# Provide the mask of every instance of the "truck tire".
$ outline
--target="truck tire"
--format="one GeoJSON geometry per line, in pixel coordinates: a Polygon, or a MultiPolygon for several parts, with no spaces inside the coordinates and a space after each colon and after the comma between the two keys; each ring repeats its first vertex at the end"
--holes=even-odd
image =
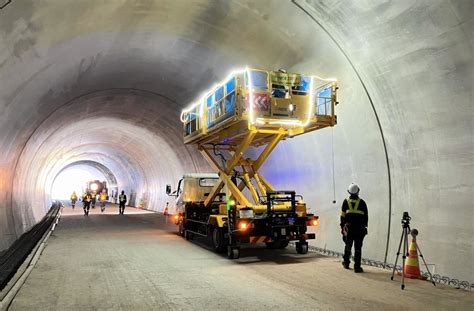
{"type": "Polygon", "coordinates": [[[296,245],[296,250],[298,254],[307,254],[308,252],[308,243],[306,242],[297,242],[296,245]]]}
{"type": "Polygon", "coordinates": [[[240,249],[238,247],[234,247],[228,246],[227,251],[227,255],[229,259],[238,259],[240,256],[240,249]]]}
{"type": "Polygon", "coordinates": [[[223,230],[220,228],[216,227],[212,227],[212,241],[214,249],[217,253],[223,253],[226,249],[226,243],[223,230]]]}
{"type": "Polygon", "coordinates": [[[191,232],[187,230],[184,230],[185,238],[187,240],[192,240],[194,238],[194,234],[191,232]]]}

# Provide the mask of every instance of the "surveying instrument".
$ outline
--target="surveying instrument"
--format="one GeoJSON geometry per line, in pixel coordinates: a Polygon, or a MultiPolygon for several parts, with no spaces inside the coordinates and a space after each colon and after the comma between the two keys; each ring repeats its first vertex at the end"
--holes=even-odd
{"type": "MultiPolygon", "coordinates": [[[[401,289],[404,290],[405,288],[405,262],[408,255],[409,257],[409,252],[408,235],[411,234],[414,239],[418,234],[418,230],[416,229],[411,230],[410,226],[410,222],[411,218],[408,213],[409,212],[404,212],[401,220],[402,228],[402,234],[400,240],[396,258],[392,273],[391,280],[394,280],[394,277],[400,253],[403,241],[402,265],[402,270],[401,289]]],[[[430,277],[430,280],[434,286],[436,286],[431,273],[429,270],[425,260],[419,247],[417,243],[416,246],[419,255],[422,259],[428,273],[430,277]]]]}

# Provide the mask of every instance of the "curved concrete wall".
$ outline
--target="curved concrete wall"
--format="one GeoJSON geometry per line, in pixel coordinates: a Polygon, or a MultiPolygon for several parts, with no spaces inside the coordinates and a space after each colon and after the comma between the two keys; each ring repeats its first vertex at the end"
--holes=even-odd
{"type": "Polygon", "coordinates": [[[0,249],[4,248],[45,214],[49,201],[48,190],[58,173],[67,166],[80,161],[91,161],[107,167],[116,176],[118,187],[135,192],[137,200],[144,199],[150,209],[161,210],[168,198],[163,195],[165,184],[175,182],[182,172],[210,170],[193,147],[184,147],[181,140],[180,110],[215,81],[223,78],[231,69],[247,65],[262,68],[280,68],[338,78],[340,86],[337,127],[288,140],[280,145],[264,168],[266,177],[279,187],[294,188],[303,195],[313,211],[321,216],[317,245],[331,249],[342,249],[338,228],[339,206],[351,181],[359,182],[370,209],[369,231],[364,254],[369,258],[392,261],[400,231],[399,221],[403,211],[409,211],[413,217],[413,226],[418,227],[425,258],[436,264],[437,272],[472,281],[473,229],[472,195],[473,191],[472,88],[473,6],[469,0],[455,2],[439,1],[264,1],[111,1],[107,2],[43,0],[39,1],[15,1],[0,11],[0,231],[0,249]],[[333,190],[332,153],[334,149],[335,186],[333,190]],[[334,190],[338,204],[332,204],[334,190]]]}

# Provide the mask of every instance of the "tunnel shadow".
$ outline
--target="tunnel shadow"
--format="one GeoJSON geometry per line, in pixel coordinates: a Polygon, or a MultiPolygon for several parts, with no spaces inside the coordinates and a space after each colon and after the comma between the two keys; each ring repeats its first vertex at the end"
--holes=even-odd
{"type": "MultiPolygon", "coordinates": [[[[315,262],[322,258],[326,257],[316,253],[308,253],[304,255],[296,253],[295,247],[290,245],[285,249],[270,249],[265,246],[259,245],[255,246],[249,245],[242,245],[241,247],[239,259],[231,260],[233,263],[241,265],[250,265],[254,264],[258,265],[273,264],[282,265],[315,262]]],[[[216,256],[227,259],[226,253],[216,253],[213,248],[211,238],[199,237],[189,241],[191,244],[195,245],[215,254],[216,256]]],[[[184,240],[184,238],[176,232],[173,233],[184,240]]]]}

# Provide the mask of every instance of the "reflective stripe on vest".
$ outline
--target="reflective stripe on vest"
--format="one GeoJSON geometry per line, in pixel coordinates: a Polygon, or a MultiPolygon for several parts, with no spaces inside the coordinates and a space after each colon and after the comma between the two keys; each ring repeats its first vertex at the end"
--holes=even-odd
{"type": "Polygon", "coordinates": [[[125,195],[120,195],[119,198],[120,201],[124,201],[125,199],[125,195]]]}
{"type": "Polygon", "coordinates": [[[346,214],[350,214],[351,213],[365,215],[364,211],[362,211],[358,210],[358,209],[360,202],[360,198],[356,199],[358,200],[353,200],[349,198],[346,199],[348,204],[348,209],[346,212],[346,214]],[[351,204],[355,203],[355,205],[354,206],[351,204]]]}

